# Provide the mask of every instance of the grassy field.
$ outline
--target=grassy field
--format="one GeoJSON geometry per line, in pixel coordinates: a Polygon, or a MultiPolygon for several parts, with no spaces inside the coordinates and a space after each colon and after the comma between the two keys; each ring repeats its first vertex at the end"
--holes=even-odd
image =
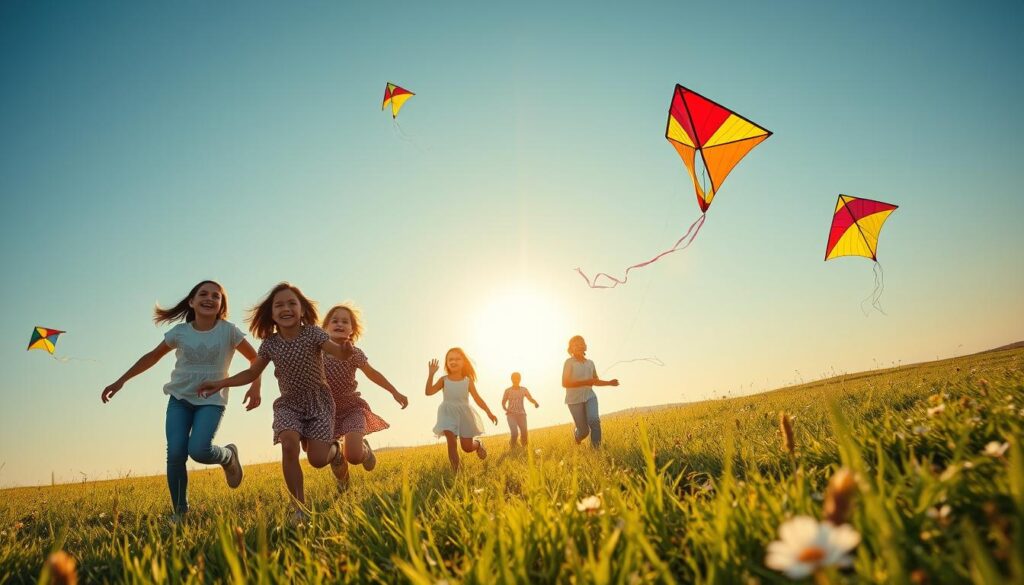
{"type": "Polygon", "coordinates": [[[786,575],[765,565],[766,550],[788,518],[803,515],[823,519],[828,479],[841,467],[854,472],[856,492],[848,517],[860,538],[850,568],[824,567],[807,579],[819,583],[1023,583],[1024,572],[1024,349],[1011,350],[845,376],[749,397],[712,401],[661,410],[605,417],[605,448],[598,453],[572,443],[568,425],[532,432],[530,450],[510,453],[501,436],[485,440],[492,456],[484,463],[471,456],[458,476],[452,474],[442,445],[384,451],[373,474],[353,469],[352,490],[337,496],[328,470],[307,470],[307,496],[313,512],[308,524],[291,527],[283,482],[278,464],[247,466],[244,485],[229,491],[219,469],[191,474],[192,516],[179,526],[168,521],[169,501],[164,476],[0,491],[0,583],[50,579],[47,557],[61,549],[75,560],[80,581],[189,582],[227,581],[473,583],[788,583],[786,575]],[[793,452],[784,448],[780,411],[792,416],[793,452]]]}

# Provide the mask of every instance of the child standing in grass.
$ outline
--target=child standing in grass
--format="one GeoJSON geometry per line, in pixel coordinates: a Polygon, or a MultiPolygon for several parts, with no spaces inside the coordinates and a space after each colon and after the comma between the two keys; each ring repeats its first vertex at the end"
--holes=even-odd
{"type": "Polygon", "coordinates": [[[308,462],[315,468],[321,468],[332,462],[338,462],[342,456],[341,446],[334,438],[334,402],[324,375],[323,354],[327,353],[340,360],[347,360],[353,351],[350,343],[339,344],[332,341],[327,333],[316,325],[318,318],[315,303],[304,296],[299,288],[284,281],[273,288],[263,301],[251,309],[248,319],[250,332],[263,341],[250,368],[228,378],[202,383],[199,394],[212,394],[221,388],[245,384],[257,378],[269,363],[273,362],[281,396],[274,401],[273,441],[282,445],[282,469],[287,487],[297,506],[291,520],[299,523],[305,519],[304,479],[299,460],[302,440],[306,442],[308,462]]]}
{"type": "MultiPolygon", "coordinates": [[[[225,320],[228,314],[227,295],[221,284],[205,279],[199,283],[176,305],[168,309],[154,308],[154,322],[158,324],[183,321],[170,329],[156,348],[144,355],[122,376],[103,390],[101,400],[105,403],[121,390],[125,382],[149,369],[174,348],[176,361],[170,380],[164,387],[164,394],[169,395],[165,426],[167,442],[167,477],[175,518],[182,518],[188,511],[186,460],[190,457],[201,464],[219,464],[223,467],[229,487],[236,488],[242,482],[243,472],[236,445],[216,446],[212,441],[223,416],[228,398],[226,390],[209,395],[199,395],[198,390],[204,380],[226,376],[235,350],[251,361],[258,357],[237,326],[225,320]]],[[[252,385],[245,395],[243,402],[250,411],[261,404],[259,376],[251,379],[252,385]]]]}
{"type": "MultiPolygon", "coordinates": [[[[324,354],[324,371],[335,403],[334,432],[335,441],[344,437],[344,459],[332,461],[331,466],[339,492],[347,489],[349,480],[348,464],[362,464],[367,471],[372,471],[376,465],[376,458],[364,435],[389,428],[388,423],[371,411],[368,404],[357,391],[356,370],[362,370],[369,380],[388,391],[404,410],[408,404],[408,398],[402,394],[378,371],[371,366],[365,353],[354,345],[350,357],[341,361],[329,354],[324,354]]],[[[350,304],[339,304],[331,308],[325,316],[323,326],[334,343],[341,345],[357,341],[362,334],[363,326],[359,311],[350,304]]]]}
{"type": "Polygon", "coordinates": [[[569,339],[568,350],[570,357],[564,363],[562,378],[562,385],[566,390],[566,403],[575,422],[574,439],[579,445],[589,434],[593,448],[600,447],[602,439],[597,397],[593,390],[593,386],[619,386],[617,378],[607,381],[599,379],[596,373],[596,368],[593,361],[585,358],[587,346],[583,337],[578,335],[569,339]]]}
{"type": "Polygon", "coordinates": [[[524,398],[530,401],[538,409],[539,405],[526,387],[520,386],[521,376],[517,371],[511,374],[512,386],[505,390],[501,404],[506,413],[510,429],[510,448],[515,448],[517,444],[517,439],[521,432],[522,447],[526,447],[528,443],[527,417],[524,405],[524,398]]]}
{"type": "Polygon", "coordinates": [[[426,395],[430,396],[443,390],[443,401],[438,409],[437,422],[433,430],[435,436],[439,437],[443,435],[447,441],[448,454],[453,471],[458,471],[460,467],[459,444],[466,453],[475,451],[481,460],[486,458],[487,452],[483,444],[476,437],[482,435],[484,431],[483,423],[478,415],[469,404],[469,397],[472,396],[477,405],[484,410],[493,423],[497,425],[497,419],[479,395],[475,387],[476,373],[468,357],[460,347],[449,349],[445,358],[446,375],[434,383],[434,377],[439,367],[438,360],[432,359],[428,365],[428,377],[425,388],[426,395]]]}

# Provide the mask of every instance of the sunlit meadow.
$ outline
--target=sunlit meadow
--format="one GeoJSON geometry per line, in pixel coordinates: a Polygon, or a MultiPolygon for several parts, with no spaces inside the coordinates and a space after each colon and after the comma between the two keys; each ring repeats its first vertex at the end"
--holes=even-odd
{"type": "Polygon", "coordinates": [[[1024,350],[1018,349],[838,377],[759,395],[605,416],[605,448],[598,453],[572,443],[567,426],[536,430],[527,450],[510,451],[501,436],[486,439],[491,455],[484,463],[471,456],[454,478],[441,445],[380,452],[376,472],[353,471],[351,491],[337,495],[329,471],[306,469],[311,516],[307,524],[289,524],[288,503],[278,464],[249,465],[242,488],[229,491],[219,470],[193,473],[191,518],[172,524],[163,476],[4,491],[0,511],[0,583],[64,578],[72,571],[83,581],[200,583],[218,581],[288,582],[529,583],[777,583],[796,575],[817,583],[1007,583],[1024,581],[1024,469],[1024,350]],[[805,526],[845,532],[847,557],[829,562],[827,543],[801,545],[793,530],[784,538],[779,528],[801,515],[805,526]],[[765,563],[770,548],[795,555],[765,563]]]}

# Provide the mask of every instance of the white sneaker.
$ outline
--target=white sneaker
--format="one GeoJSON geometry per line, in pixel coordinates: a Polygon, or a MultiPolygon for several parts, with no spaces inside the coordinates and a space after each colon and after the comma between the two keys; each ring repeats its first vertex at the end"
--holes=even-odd
{"type": "Polygon", "coordinates": [[[224,447],[231,452],[231,458],[228,463],[222,464],[225,474],[228,486],[233,489],[238,487],[242,481],[243,475],[243,470],[239,460],[237,447],[233,444],[229,444],[224,447]]]}
{"type": "Polygon", "coordinates": [[[375,468],[377,461],[374,453],[366,439],[363,440],[364,458],[362,464],[366,471],[371,471],[375,468]]]}

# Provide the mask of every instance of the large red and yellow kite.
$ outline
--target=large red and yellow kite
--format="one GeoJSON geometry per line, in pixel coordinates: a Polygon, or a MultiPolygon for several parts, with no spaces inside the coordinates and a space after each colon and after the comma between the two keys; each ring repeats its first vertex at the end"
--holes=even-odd
{"type": "Polygon", "coordinates": [[[576,269],[592,288],[612,288],[627,281],[630,270],[646,266],[673,252],[687,248],[695,239],[703,224],[712,201],[733,168],[755,147],[769,137],[772,133],[733,111],[682,86],[676,84],[670,106],[665,136],[681,157],[691,178],[702,214],[677,241],[673,247],[644,262],[627,267],[622,280],[603,272],[597,274],[591,280],[580,268],[576,269]],[[598,285],[598,278],[605,278],[610,284],[598,285]]]}
{"type": "Polygon", "coordinates": [[[867,298],[875,309],[884,314],[879,301],[884,288],[883,273],[877,257],[877,247],[881,229],[889,216],[899,206],[883,202],[839,194],[826,246],[825,261],[844,256],[862,256],[870,259],[874,262],[875,288],[871,296],[867,298]]]}
{"type": "Polygon", "coordinates": [[[741,159],[755,147],[769,137],[772,133],[729,109],[677,84],[670,107],[665,136],[681,157],[692,179],[699,206],[702,212],[707,212],[714,197],[728,175],[741,159]]]}
{"type": "Polygon", "coordinates": [[[406,101],[415,94],[390,82],[387,82],[382,106],[382,110],[390,103],[394,120],[397,117],[399,111],[406,101]]]}

